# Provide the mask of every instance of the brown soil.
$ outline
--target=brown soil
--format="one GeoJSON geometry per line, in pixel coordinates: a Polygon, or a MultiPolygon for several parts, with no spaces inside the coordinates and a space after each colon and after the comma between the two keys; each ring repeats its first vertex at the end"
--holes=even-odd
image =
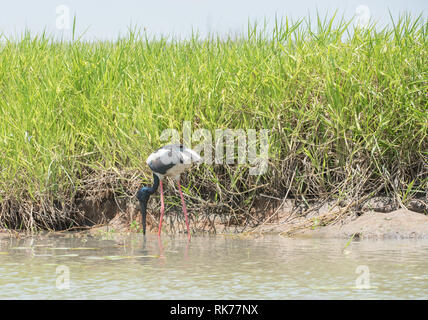
{"type": "Polygon", "coordinates": [[[348,238],[354,235],[354,238],[387,239],[422,238],[428,239],[428,216],[405,209],[400,209],[387,213],[371,211],[366,213],[352,221],[343,225],[333,225],[300,231],[295,234],[296,236],[311,237],[338,238],[348,238]]]}

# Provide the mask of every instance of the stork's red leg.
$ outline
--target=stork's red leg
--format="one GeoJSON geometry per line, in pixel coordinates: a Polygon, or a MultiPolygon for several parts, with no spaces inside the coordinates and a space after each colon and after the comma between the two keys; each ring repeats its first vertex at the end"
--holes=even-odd
{"type": "Polygon", "coordinates": [[[161,180],[160,182],[160,187],[161,207],[161,213],[159,225],[158,236],[160,236],[161,232],[162,223],[164,212],[164,206],[163,189],[163,185],[161,180]]]}
{"type": "Polygon", "coordinates": [[[185,220],[187,228],[188,238],[190,241],[190,233],[188,219],[187,211],[185,203],[182,192],[181,187],[180,181],[178,179],[178,185],[179,191],[181,198],[183,211],[185,216],[185,220]]]}

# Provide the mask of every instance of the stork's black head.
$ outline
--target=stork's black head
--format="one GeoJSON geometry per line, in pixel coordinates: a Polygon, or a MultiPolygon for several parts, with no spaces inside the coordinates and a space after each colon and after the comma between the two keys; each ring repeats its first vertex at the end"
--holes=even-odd
{"type": "Polygon", "coordinates": [[[150,197],[150,196],[153,192],[152,188],[147,187],[143,187],[137,192],[136,196],[138,199],[140,204],[140,208],[142,216],[143,232],[144,235],[146,232],[146,215],[147,203],[150,197]]]}
{"type": "Polygon", "coordinates": [[[153,175],[154,179],[154,183],[152,187],[143,187],[137,192],[136,196],[138,199],[140,204],[142,216],[143,232],[144,235],[146,232],[146,215],[147,203],[150,197],[157,189],[159,185],[160,181],[158,176],[154,173],[153,175]]]}
{"type": "Polygon", "coordinates": [[[150,196],[153,192],[152,193],[152,188],[148,187],[142,187],[137,193],[136,195],[137,199],[141,202],[147,202],[150,196]]]}

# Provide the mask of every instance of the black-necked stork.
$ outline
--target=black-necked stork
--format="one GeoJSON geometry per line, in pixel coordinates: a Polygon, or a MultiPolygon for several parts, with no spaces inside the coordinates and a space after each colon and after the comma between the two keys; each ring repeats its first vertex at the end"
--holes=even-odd
{"type": "Polygon", "coordinates": [[[202,162],[202,158],[195,151],[178,144],[166,145],[157,150],[149,156],[146,162],[153,172],[154,182],[152,187],[144,187],[139,190],[137,194],[137,197],[140,203],[142,216],[143,234],[146,234],[146,213],[147,203],[150,197],[157,189],[160,184],[161,202],[161,213],[159,225],[158,236],[160,236],[164,211],[163,185],[162,182],[165,177],[169,177],[177,181],[187,228],[188,237],[190,240],[190,234],[187,211],[181,188],[180,179],[180,174],[190,167],[193,162],[198,163],[202,162]]]}

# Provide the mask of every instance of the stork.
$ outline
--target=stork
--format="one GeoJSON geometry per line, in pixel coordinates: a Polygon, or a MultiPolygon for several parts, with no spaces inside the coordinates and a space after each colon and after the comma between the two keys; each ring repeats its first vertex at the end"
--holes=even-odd
{"type": "Polygon", "coordinates": [[[155,151],[148,157],[146,162],[153,172],[154,183],[152,187],[144,187],[139,190],[137,194],[137,197],[139,201],[142,216],[143,232],[145,236],[146,230],[146,215],[147,203],[150,197],[157,189],[160,184],[161,209],[158,236],[160,236],[164,211],[163,182],[165,177],[169,177],[177,181],[187,228],[188,237],[190,240],[190,232],[187,211],[181,188],[180,179],[180,174],[190,167],[193,162],[198,163],[202,163],[202,158],[193,150],[178,144],[164,146],[155,151]]]}

